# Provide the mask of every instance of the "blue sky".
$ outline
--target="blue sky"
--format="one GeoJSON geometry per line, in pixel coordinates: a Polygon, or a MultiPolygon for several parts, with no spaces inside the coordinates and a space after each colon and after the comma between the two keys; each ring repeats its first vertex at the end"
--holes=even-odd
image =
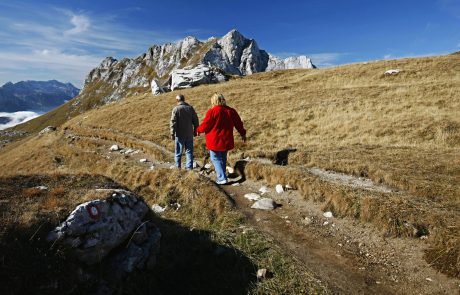
{"type": "Polygon", "coordinates": [[[55,79],[82,87],[86,74],[107,56],[118,58],[138,56],[153,44],[174,42],[190,34],[204,40],[212,36],[220,37],[235,27],[248,38],[254,38],[262,49],[281,57],[304,54],[312,58],[313,62],[321,67],[362,61],[417,56],[446,54],[460,50],[460,0],[369,0],[253,1],[247,0],[215,1],[146,1],[134,0],[128,1],[66,0],[14,1],[0,0],[0,86],[9,81],[55,79]]]}

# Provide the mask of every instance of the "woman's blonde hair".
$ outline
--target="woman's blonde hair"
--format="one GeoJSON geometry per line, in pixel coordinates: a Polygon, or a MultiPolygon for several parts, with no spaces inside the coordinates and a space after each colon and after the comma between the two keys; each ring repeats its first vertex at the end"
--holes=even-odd
{"type": "Polygon", "coordinates": [[[224,94],[220,94],[216,93],[211,97],[211,103],[213,107],[218,105],[222,106],[226,106],[226,101],[223,95],[224,94]]]}

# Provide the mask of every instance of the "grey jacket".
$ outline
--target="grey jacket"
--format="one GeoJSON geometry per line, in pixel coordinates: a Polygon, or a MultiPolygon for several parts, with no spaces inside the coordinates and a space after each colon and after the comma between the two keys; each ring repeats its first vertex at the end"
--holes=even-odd
{"type": "Polygon", "coordinates": [[[180,102],[172,111],[171,119],[170,124],[171,135],[175,135],[176,137],[185,138],[193,138],[196,129],[199,125],[198,117],[193,107],[185,102],[180,102]]]}

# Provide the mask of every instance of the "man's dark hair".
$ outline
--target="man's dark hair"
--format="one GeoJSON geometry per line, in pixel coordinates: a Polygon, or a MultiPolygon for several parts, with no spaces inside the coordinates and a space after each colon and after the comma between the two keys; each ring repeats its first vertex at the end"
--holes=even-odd
{"type": "Polygon", "coordinates": [[[181,94],[176,96],[176,100],[181,101],[185,101],[185,99],[184,95],[181,94]]]}

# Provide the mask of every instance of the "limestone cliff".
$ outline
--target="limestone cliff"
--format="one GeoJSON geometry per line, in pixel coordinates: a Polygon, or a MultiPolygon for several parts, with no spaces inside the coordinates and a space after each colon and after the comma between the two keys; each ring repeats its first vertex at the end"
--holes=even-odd
{"type": "Polygon", "coordinates": [[[157,90],[157,86],[166,91],[175,89],[195,86],[204,83],[215,83],[225,80],[221,77],[232,75],[244,76],[259,72],[283,69],[304,68],[316,68],[306,56],[293,57],[282,59],[273,56],[260,48],[255,40],[246,38],[235,29],[220,38],[211,38],[206,41],[202,41],[190,36],[176,43],[169,43],[161,45],[153,45],[143,54],[135,58],[125,58],[118,60],[111,57],[105,58],[98,67],[94,68],[87,76],[80,96],[74,101],[73,106],[78,108],[81,103],[87,107],[93,105],[99,105],[119,100],[126,96],[150,91],[153,79],[155,82],[155,95],[162,92],[157,90]],[[171,85],[173,75],[176,81],[181,80],[181,86],[171,85]],[[193,85],[187,85],[183,81],[194,81],[193,85]],[[190,79],[191,74],[200,79],[190,79]],[[219,77],[217,78],[201,79],[201,77],[219,77]],[[200,73],[201,68],[207,71],[200,73]],[[181,73],[184,77],[178,77],[181,73]]]}

